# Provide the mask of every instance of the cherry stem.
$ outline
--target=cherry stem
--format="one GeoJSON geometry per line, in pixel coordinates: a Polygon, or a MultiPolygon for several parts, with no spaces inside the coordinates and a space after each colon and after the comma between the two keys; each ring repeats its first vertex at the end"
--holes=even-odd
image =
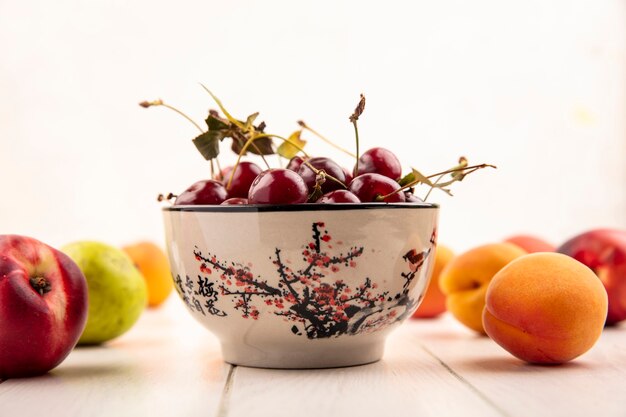
{"type": "Polygon", "coordinates": [[[358,173],[360,152],[359,151],[359,136],[358,131],[357,122],[359,118],[362,114],[364,110],[366,101],[364,95],[360,93],[360,99],[358,104],[353,113],[349,118],[350,122],[353,124],[355,132],[356,148],[356,152],[355,159],[356,157],[356,162],[354,170],[354,174],[357,175],[358,173]]]}
{"type": "MultiPolygon", "coordinates": [[[[175,107],[165,103],[162,99],[158,99],[150,102],[144,101],[138,104],[142,107],[147,108],[154,106],[162,106],[168,109],[173,111],[183,117],[196,127],[201,133],[205,133],[201,126],[196,123],[193,119],[186,114],[175,107]]],[[[219,162],[217,157],[214,158],[219,166],[219,162]]],[[[213,177],[213,166],[211,172],[213,177]]],[[[212,165],[212,159],[211,163],[212,165]]]]}
{"type": "MultiPolygon", "coordinates": [[[[450,173],[462,171],[471,169],[473,173],[476,169],[491,168],[497,169],[497,167],[493,165],[489,164],[479,164],[479,165],[460,167],[447,170],[440,172],[427,176],[427,178],[432,178],[440,175],[444,175],[450,173]]],[[[420,182],[421,181],[415,181],[411,184],[414,185],[420,182]]]]}
{"type": "Polygon", "coordinates": [[[219,162],[219,159],[216,157],[215,159],[214,157],[216,165],[220,176],[221,176],[221,172],[222,172],[221,166],[219,162]]]}
{"type": "Polygon", "coordinates": [[[161,105],[179,114],[185,118],[189,121],[202,133],[204,133],[204,130],[192,119],[184,113],[176,108],[167,104],[164,103],[161,105]]]}
{"type": "Polygon", "coordinates": [[[240,151],[236,162],[233,168],[230,173],[229,180],[225,186],[226,190],[230,190],[234,176],[235,170],[240,164],[242,156],[245,154],[249,146],[253,146],[257,151],[259,155],[269,170],[271,167],[258,147],[254,144],[254,140],[264,137],[269,137],[273,135],[265,135],[265,134],[254,136],[253,132],[250,137],[244,144],[244,145],[240,151]]]}
{"type": "MultiPolygon", "coordinates": [[[[229,179],[226,186],[226,189],[229,190],[231,186],[236,168],[239,166],[242,157],[246,152],[249,146],[253,145],[255,140],[260,139],[266,137],[277,137],[281,139],[287,140],[276,135],[266,134],[255,135],[252,134],[250,138],[245,142],[239,153],[235,164],[233,168],[230,173],[229,179]]],[[[264,162],[266,160],[263,158],[264,162]]]]}
{"type": "MultiPolygon", "coordinates": [[[[307,158],[311,158],[308,154],[304,149],[297,145],[292,143],[287,139],[281,136],[273,134],[266,134],[265,133],[258,135],[254,136],[248,139],[242,148],[239,154],[235,165],[232,170],[230,174],[229,180],[227,184],[226,189],[230,188],[234,175],[235,170],[240,163],[241,158],[248,148],[254,141],[258,139],[267,137],[271,138],[275,138],[289,143],[301,152],[307,158]]],[[[338,179],[328,174],[324,171],[325,177],[330,179],[338,183],[346,189],[346,185],[338,179]]],[[[319,174],[321,170],[319,170],[306,161],[302,162],[307,166],[317,175],[319,174]]]]}
{"type": "MultiPolygon", "coordinates": [[[[345,190],[348,187],[340,180],[324,171],[324,176],[329,179],[341,185],[345,190]]],[[[302,163],[308,167],[318,176],[322,170],[317,169],[306,160],[305,159],[302,163]]],[[[301,152],[302,152],[305,157],[310,158],[310,157],[303,148],[290,142],[291,145],[293,146],[301,152]]],[[[286,138],[276,135],[269,135],[269,136],[277,138],[285,142],[289,142],[286,138]]]]}
{"type": "Polygon", "coordinates": [[[359,147],[359,136],[358,132],[357,121],[355,120],[352,122],[354,127],[355,132],[356,146],[356,153],[355,157],[356,161],[354,171],[354,175],[357,175],[359,171],[359,154],[360,156],[359,147]]]}
{"type": "MultiPolygon", "coordinates": [[[[204,84],[200,83],[200,86],[208,93],[218,106],[229,122],[233,124],[243,131],[245,131],[244,126],[241,122],[233,117],[226,109],[220,99],[211,92],[204,84]]],[[[254,147],[265,164],[269,170],[270,166],[263,154],[257,146],[253,143],[254,147]]],[[[240,158],[238,158],[237,163],[233,169],[231,174],[230,179],[226,188],[228,190],[230,187],[234,172],[235,168],[239,165],[240,158]]]]}
{"type": "MultiPolygon", "coordinates": [[[[259,155],[268,169],[272,168],[261,151],[258,147],[253,141],[251,144],[251,146],[257,151],[257,155],[259,155]]],[[[245,139],[245,135],[243,138],[238,137],[237,141],[238,140],[242,140],[245,139]]],[[[248,142],[243,142],[246,143],[248,142]]]]}
{"type": "Polygon", "coordinates": [[[51,291],[51,286],[48,280],[41,276],[37,276],[29,279],[30,285],[42,296],[50,291],[51,291]]]}
{"type": "Polygon", "coordinates": [[[271,167],[269,163],[266,159],[265,157],[258,147],[253,143],[252,145],[256,150],[261,158],[268,169],[272,168],[271,167]]]}
{"type": "MultiPolygon", "coordinates": [[[[465,175],[471,174],[479,169],[488,168],[497,168],[496,166],[489,164],[478,164],[480,165],[469,166],[450,169],[427,176],[426,178],[432,178],[456,172],[461,172],[465,175]],[[467,171],[469,172],[462,172],[467,171]]],[[[375,199],[378,201],[383,201],[390,196],[399,192],[410,188],[418,184],[422,183],[422,181],[418,179],[411,182],[388,194],[383,196],[379,196],[375,199]]],[[[439,179],[432,185],[431,190],[438,183],[439,179]]]]}
{"type": "Polygon", "coordinates": [[[225,108],[222,103],[204,84],[200,83],[200,85],[211,97],[212,98],[229,121],[234,124],[238,127],[243,130],[244,126],[241,122],[234,118],[225,108]]]}
{"type": "Polygon", "coordinates": [[[162,193],[157,196],[157,200],[158,202],[169,201],[174,198],[179,197],[171,192],[166,195],[165,197],[162,193]]]}
{"type": "Polygon", "coordinates": [[[204,133],[204,131],[196,122],[183,112],[178,109],[177,108],[165,103],[162,99],[158,99],[150,102],[146,101],[139,103],[140,107],[148,108],[154,106],[162,106],[171,110],[177,113],[183,117],[191,123],[202,133],[204,133]]]}
{"type": "Polygon", "coordinates": [[[347,189],[347,186],[341,181],[335,177],[322,170],[320,170],[316,168],[306,161],[303,161],[303,164],[310,168],[316,175],[316,176],[320,174],[323,171],[324,175],[324,177],[329,179],[339,184],[345,189],[347,189]]]}
{"type": "Polygon", "coordinates": [[[354,158],[356,158],[355,154],[347,150],[328,139],[318,132],[307,125],[304,121],[301,120],[297,122],[302,128],[310,132],[331,146],[344,153],[354,158]]]}
{"type": "MultiPolygon", "coordinates": [[[[426,201],[428,198],[430,194],[431,194],[435,187],[433,186],[434,187],[430,187],[429,191],[428,191],[423,200],[424,201],[426,201]]],[[[445,174],[441,174],[433,184],[434,185],[438,184],[441,179],[445,176],[445,174]]]]}

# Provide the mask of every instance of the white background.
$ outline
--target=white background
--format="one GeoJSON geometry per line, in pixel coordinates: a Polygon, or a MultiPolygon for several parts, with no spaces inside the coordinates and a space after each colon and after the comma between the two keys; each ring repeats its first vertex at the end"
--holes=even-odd
{"type": "MultiPolygon", "coordinates": [[[[57,246],[78,239],[95,239],[118,245],[145,238],[163,242],[160,207],[155,200],[157,193],[178,192],[209,174],[209,167],[190,141],[198,133],[189,123],[164,109],[140,109],[138,101],[160,97],[202,122],[209,107],[215,107],[197,83],[206,83],[239,118],[259,110],[270,131],[287,135],[296,128],[295,120],[302,119],[346,147],[353,147],[353,131],[348,119],[362,91],[369,101],[360,123],[362,148],[382,145],[396,152],[404,164],[428,173],[448,168],[463,154],[473,163],[486,162],[498,165],[499,170],[478,172],[456,187],[453,199],[437,192],[431,197],[442,206],[440,241],[458,250],[521,232],[542,236],[556,243],[585,229],[602,226],[626,228],[626,3],[622,0],[503,1],[499,0],[395,2],[334,1],[299,2],[295,1],[34,1],[0,0],[0,232],[30,235],[57,246]]],[[[315,154],[328,154],[347,166],[353,162],[311,137],[307,149],[315,154]]],[[[222,164],[233,158],[224,142],[222,164]]]]}

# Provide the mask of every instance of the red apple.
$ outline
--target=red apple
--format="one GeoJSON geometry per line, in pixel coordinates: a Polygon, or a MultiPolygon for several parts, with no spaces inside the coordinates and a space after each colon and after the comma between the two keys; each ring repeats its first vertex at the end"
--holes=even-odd
{"type": "Polygon", "coordinates": [[[85,326],[88,308],[86,279],[77,265],[65,254],[35,239],[14,235],[0,235],[0,379],[31,376],[45,373],[60,364],[75,346],[85,326]]]}
{"type": "Polygon", "coordinates": [[[556,251],[570,256],[581,262],[593,270],[603,283],[607,292],[609,301],[608,313],[606,324],[611,325],[626,319],[626,231],[610,229],[597,229],[576,236],[569,240],[559,247],[556,251]]]}

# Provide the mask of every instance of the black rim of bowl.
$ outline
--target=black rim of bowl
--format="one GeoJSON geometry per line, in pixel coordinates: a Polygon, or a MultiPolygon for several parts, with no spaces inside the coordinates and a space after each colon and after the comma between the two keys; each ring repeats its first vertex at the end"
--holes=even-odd
{"type": "Polygon", "coordinates": [[[321,204],[315,203],[308,203],[304,204],[278,205],[262,205],[258,204],[236,205],[183,205],[163,207],[162,211],[179,212],[288,212],[311,211],[330,211],[353,210],[400,209],[438,209],[440,205],[429,203],[327,203],[321,204]]]}

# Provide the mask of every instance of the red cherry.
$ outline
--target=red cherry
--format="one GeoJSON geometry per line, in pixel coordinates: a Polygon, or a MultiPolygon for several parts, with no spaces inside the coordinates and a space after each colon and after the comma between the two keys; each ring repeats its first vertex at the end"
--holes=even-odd
{"type": "Polygon", "coordinates": [[[367,173],[377,173],[392,179],[393,180],[397,180],[401,177],[402,171],[401,165],[397,157],[390,151],[384,148],[377,147],[368,150],[360,156],[358,166],[358,172],[354,175],[359,175],[367,173]]]}
{"type": "Polygon", "coordinates": [[[424,201],[420,198],[416,196],[416,195],[412,193],[407,191],[406,193],[405,191],[405,200],[406,202],[417,203],[423,203],[424,201]]]}
{"type": "Polygon", "coordinates": [[[232,174],[232,180],[229,188],[227,188],[229,198],[236,197],[245,198],[248,196],[249,188],[254,180],[263,170],[257,165],[251,162],[244,161],[239,163],[233,174],[232,173],[232,167],[229,169],[227,168],[222,172],[224,176],[222,181],[225,187],[228,187],[228,183],[232,174]],[[223,172],[227,170],[228,170],[225,174],[223,172]]]}
{"type": "Polygon", "coordinates": [[[249,204],[248,199],[246,198],[233,197],[226,200],[221,203],[220,205],[245,205],[249,204]]]}
{"type": "Polygon", "coordinates": [[[223,185],[218,181],[208,179],[210,180],[202,180],[195,183],[177,197],[174,204],[177,205],[216,205],[221,203],[228,197],[227,192],[223,185]]]}
{"type": "Polygon", "coordinates": [[[286,169],[269,169],[260,173],[253,182],[250,188],[248,196],[248,200],[250,204],[295,204],[306,203],[308,196],[308,189],[303,179],[296,172],[286,169]]]}
{"type": "Polygon", "coordinates": [[[222,169],[214,178],[220,181],[223,181],[224,179],[229,177],[230,173],[234,167],[232,166],[227,166],[223,168],[222,169]]]}
{"type": "Polygon", "coordinates": [[[353,177],[352,173],[347,169],[344,167],[342,167],[343,173],[344,171],[345,180],[345,184],[348,185],[352,181],[353,177]]]}
{"type": "Polygon", "coordinates": [[[297,172],[304,161],[305,159],[299,156],[296,156],[291,159],[287,165],[286,169],[289,169],[293,171],[297,172]]]}
{"type": "MultiPolygon", "coordinates": [[[[345,184],[345,176],[341,167],[336,163],[330,159],[325,157],[317,157],[307,160],[307,164],[302,164],[297,172],[302,177],[310,192],[312,192],[316,183],[316,174],[308,165],[312,166],[319,170],[323,170],[328,174],[345,184]]],[[[327,178],[321,186],[322,193],[325,193],[342,188],[343,185],[334,180],[327,178]]]]}
{"type": "Polygon", "coordinates": [[[347,190],[336,190],[325,194],[316,201],[316,203],[360,203],[361,201],[356,195],[351,192],[347,190]]]}
{"type": "MultiPolygon", "coordinates": [[[[387,195],[395,191],[400,189],[399,183],[385,176],[375,173],[367,173],[355,177],[350,184],[348,188],[353,193],[363,202],[377,202],[377,197],[387,195]]],[[[405,202],[405,196],[403,192],[395,192],[383,200],[386,202],[405,202]]]]}

